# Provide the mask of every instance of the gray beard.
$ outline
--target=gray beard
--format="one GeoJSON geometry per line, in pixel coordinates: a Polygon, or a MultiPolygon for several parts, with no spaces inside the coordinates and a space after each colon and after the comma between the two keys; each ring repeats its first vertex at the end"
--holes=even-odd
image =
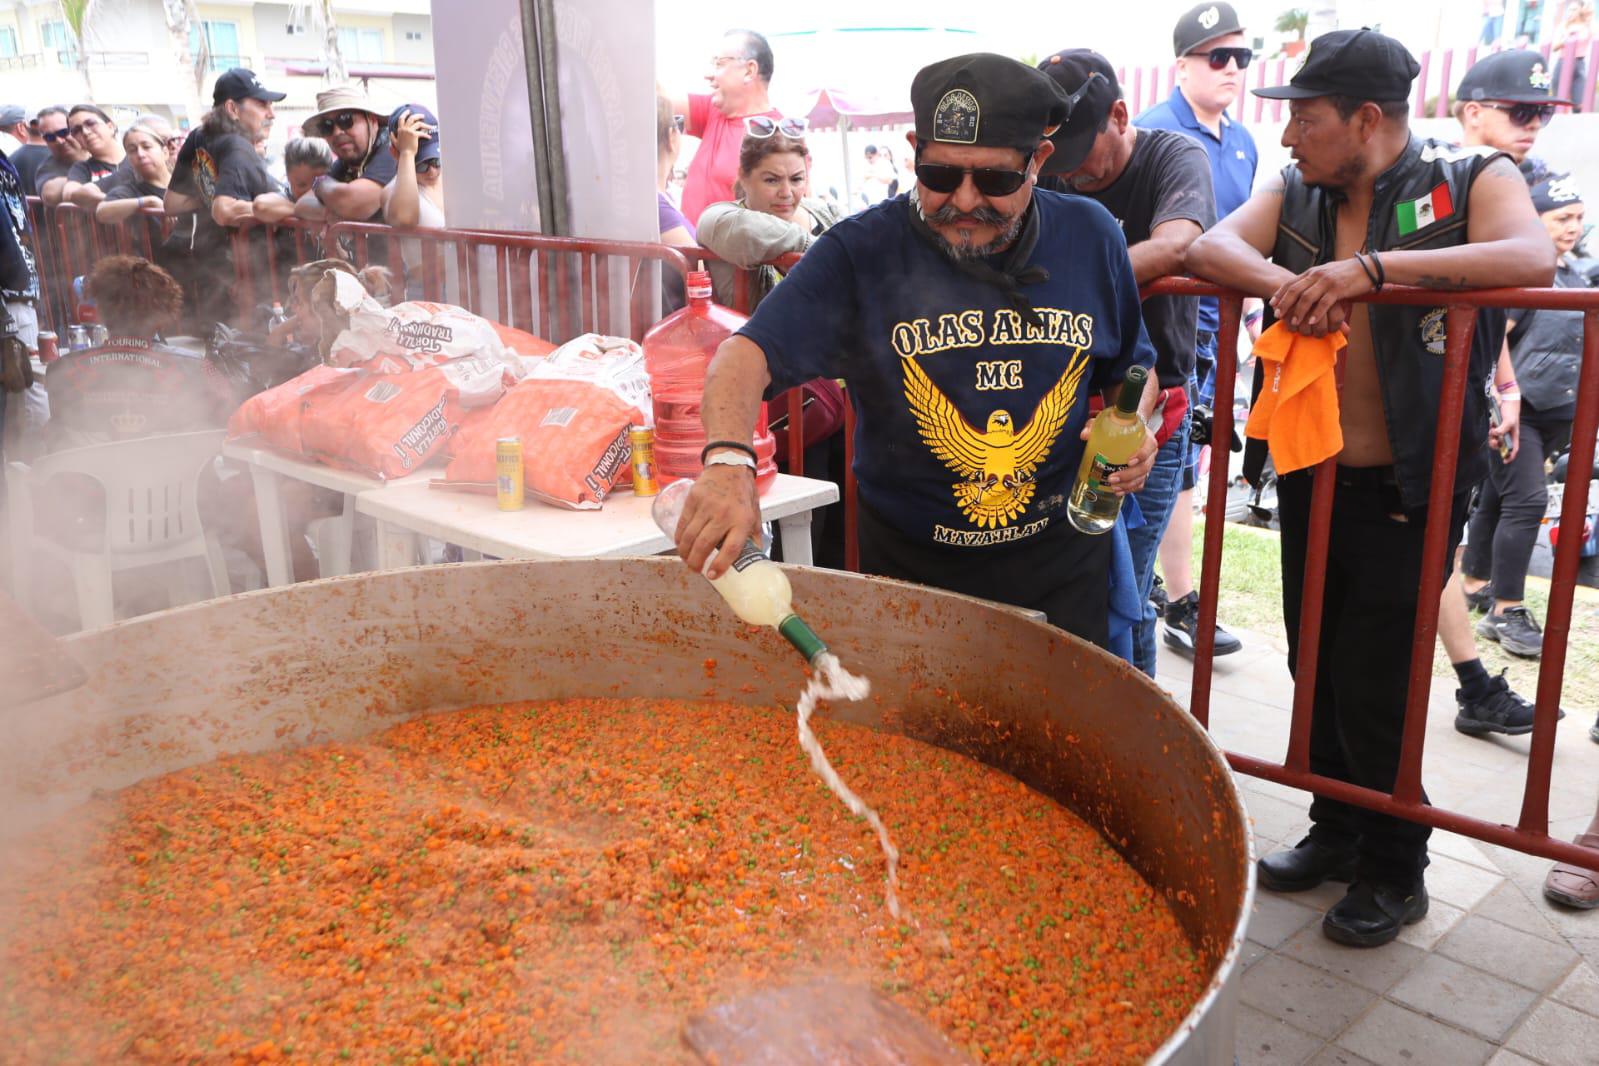
{"type": "Polygon", "coordinates": [[[1006,221],[1003,228],[992,240],[981,245],[952,243],[932,227],[932,220],[921,205],[917,188],[913,187],[908,195],[911,204],[925,224],[929,224],[929,230],[937,239],[939,249],[952,261],[959,262],[984,258],[1003,250],[1013,243],[1019,233],[1024,218],[1020,214],[1006,221]]]}

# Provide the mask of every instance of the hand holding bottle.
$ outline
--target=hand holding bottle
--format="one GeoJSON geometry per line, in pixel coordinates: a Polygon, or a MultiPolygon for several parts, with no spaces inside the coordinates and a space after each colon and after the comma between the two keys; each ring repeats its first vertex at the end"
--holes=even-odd
{"type": "Polygon", "coordinates": [[[721,577],[738,556],[747,541],[759,542],[761,537],[759,503],[754,473],[744,467],[711,465],[694,481],[683,503],[683,509],[675,528],[675,543],[678,553],[691,568],[713,580],[721,577]]]}

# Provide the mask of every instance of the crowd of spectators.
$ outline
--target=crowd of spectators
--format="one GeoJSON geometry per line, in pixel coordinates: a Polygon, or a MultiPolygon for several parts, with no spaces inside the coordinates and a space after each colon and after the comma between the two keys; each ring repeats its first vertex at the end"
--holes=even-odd
{"type": "MultiPolygon", "coordinates": [[[[740,352],[750,375],[806,389],[815,411],[842,411],[843,352],[869,330],[842,326],[872,301],[905,305],[903,322],[967,321],[969,293],[996,286],[1036,330],[1024,288],[1045,283],[1098,303],[1101,328],[1123,329],[1123,350],[1093,378],[1098,390],[1134,361],[1154,368],[1143,412],[1152,434],[1137,467],[1124,561],[1094,541],[1073,564],[1064,523],[1007,558],[1021,537],[965,528],[942,510],[930,544],[883,504],[906,500],[862,482],[864,535],[889,576],[953,579],[961,549],[979,545],[999,584],[980,591],[1017,604],[1043,573],[1061,578],[1046,600],[1094,641],[1113,647],[1108,609],[1087,610],[1074,583],[1125,565],[1135,592],[1125,656],[1155,676],[1158,632],[1180,654],[1199,645],[1200,600],[1190,568],[1198,444],[1213,393],[1220,316],[1215,300],[1180,296],[1137,301],[1136,286],[1188,271],[1250,294],[1246,337],[1271,327],[1318,338],[1347,325],[1341,471],[1332,532],[1335,578],[1326,600],[1312,757],[1317,773],[1384,791],[1393,786],[1413,625],[1432,435],[1398,438],[1381,417],[1386,404],[1434,410],[1438,383],[1374,368],[1442,348],[1443,327],[1412,307],[1355,313],[1348,301],[1390,281],[1439,288],[1592,283],[1573,260],[1582,231],[1582,196],[1571,176],[1531,151],[1562,100],[1536,52],[1499,51],[1466,72],[1453,112],[1461,131],[1448,142],[1411,135],[1407,102],[1419,67],[1400,43],[1371,31],[1337,31],[1317,40],[1290,84],[1256,91],[1291,103],[1284,141],[1296,164],[1263,180],[1252,134],[1229,113],[1254,54],[1237,14],[1225,3],[1205,3],[1179,16],[1172,36],[1178,76],[1168,100],[1132,115],[1108,56],[1066,48],[1031,69],[994,56],[927,68],[954,88],[923,101],[906,146],[868,145],[857,196],[843,204],[814,190],[806,119],[773,108],[774,51],[761,33],[735,28],[717,40],[702,93],[656,92],[659,239],[709,250],[716,300],[758,313],[740,352]],[[996,144],[990,120],[949,101],[955,93],[991,93],[996,114],[1041,112],[1016,171],[1017,141],[996,144]],[[1447,191],[1398,202],[1373,197],[1383,168],[1447,191]],[[1067,245],[1092,239],[1113,247],[1116,270],[1086,278],[1067,245]],[[926,267],[918,284],[883,288],[901,267],[884,249],[926,267]],[[1422,241],[1398,242],[1452,214],[1463,224],[1422,241]],[[683,137],[699,139],[679,191],[674,188],[683,137]],[[788,365],[749,338],[803,349],[788,365]],[[1048,271],[1025,261],[1036,246],[1057,257],[1048,271]],[[1506,256],[1489,271],[1480,244],[1506,256]]],[[[184,136],[154,115],[119,122],[95,104],[0,109],[0,129],[21,145],[0,171],[13,239],[0,247],[0,366],[9,392],[26,393],[38,269],[25,240],[25,196],[77,207],[108,223],[156,209],[177,221],[153,262],[106,260],[90,288],[120,303],[127,327],[107,343],[131,350],[232,317],[233,255],[268,256],[265,229],[235,241],[239,228],[292,219],[445,228],[440,122],[420,103],[383,110],[355,86],[324,89],[275,170],[263,154],[284,96],[239,67],[217,77],[210,111],[184,136]]],[[[1463,574],[1445,587],[1439,631],[1460,680],[1456,727],[1469,735],[1529,733],[1533,706],[1482,666],[1466,605],[1485,611],[1475,633],[1523,657],[1541,654],[1541,628],[1524,602],[1524,576],[1545,499],[1544,464],[1569,440],[1581,328],[1547,311],[1480,321],[1452,512],[1451,553],[1477,500],[1463,574]],[[1486,390],[1500,412],[1487,430],[1486,390]]],[[[1261,884],[1285,892],[1358,876],[1360,886],[1328,915],[1329,936],[1364,947],[1386,942],[1425,913],[1426,832],[1320,800],[1309,837],[1261,862],[1261,884]]],[[[895,355],[880,404],[862,414],[864,440],[888,406],[909,404],[883,454],[936,441],[951,471],[991,445],[944,394],[978,403],[969,383],[920,377],[918,355],[981,344],[919,340],[924,352],[895,355]]],[[[1284,469],[1280,478],[1290,670],[1295,666],[1310,475],[1284,469]]],[[[979,470],[956,488],[969,517],[1011,499],[986,525],[1005,528],[1033,500],[1033,472],[979,470]]],[[[419,279],[423,241],[404,234],[372,253],[419,279]]],[[[1020,389],[1022,362],[978,369],[976,390],[1020,389]]],[[[1591,34],[1592,4],[1574,3],[1561,31],[1569,41],[1591,34]]],[[[814,442],[807,415],[805,445],[838,443],[842,419],[828,420],[814,442]]],[[[1242,642],[1218,624],[1209,636],[1217,655],[1239,650],[1242,642]]],[[[988,433],[1010,433],[1010,411],[993,411],[988,433]]],[[[1264,443],[1244,467],[1262,481],[1264,443]]],[[[1599,906],[1598,874],[1589,891],[1562,890],[1599,906]]]]}

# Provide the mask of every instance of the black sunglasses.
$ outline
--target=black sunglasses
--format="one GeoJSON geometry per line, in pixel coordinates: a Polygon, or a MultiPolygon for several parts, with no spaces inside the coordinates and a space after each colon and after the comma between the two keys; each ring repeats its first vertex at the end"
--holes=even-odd
{"type": "Polygon", "coordinates": [[[43,137],[46,142],[52,143],[59,140],[65,140],[72,135],[70,129],[64,128],[63,129],[44,133],[43,137]]]}
{"type": "Polygon", "coordinates": [[[441,163],[441,159],[429,159],[415,162],[415,169],[419,172],[425,172],[434,171],[440,169],[441,163]]]}
{"type": "Polygon", "coordinates": [[[974,185],[983,196],[1001,197],[1013,194],[1028,181],[1027,172],[995,168],[969,168],[947,164],[923,163],[918,156],[914,169],[919,183],[934,192],[944,194],[956,192],[961,186],[967,175],[971,176],[974,185]]]}
{"type": "Polygon", "coordinates": [[[673,127],[677,132],[682,133],[686,132],[686,118],[682,115],[673,115],[672,119],[673,127]]]}
{"type": "Polygon", "coordinates": [[[1254,56],[1253,50],[1248,47],[1227,47],[1213,49],[1207,52],[1199,52],[1189,53],[1190,57],[1199,58],[1207,58],[1211,69],[1218,71],[1224,70],[1230,61],[1236,62],[1238,69],[1242,70],[1249,66],[1254,56]]]}
{"type": "Polygon", "coordinates": [[[361,113],[354,111],[343,111],[335,115],[321,118],[311,125],[310,131],[313,135],[325,138],[331,134],[335,126],[340,130],[348,132],[356,123],[361,113]]]}
{"type": "Polygon", "coordinates": [[[1527,127],[1537,120],[1540,125],[1547,125],[1552,119],[1556,111],[1556,106],[1552,104],[1539,105],[1530,103],[1504,104],[1489,103],[1485,106],[1504,112],[1508,115],[1510,122],[1517,127],[1527,127]]]}

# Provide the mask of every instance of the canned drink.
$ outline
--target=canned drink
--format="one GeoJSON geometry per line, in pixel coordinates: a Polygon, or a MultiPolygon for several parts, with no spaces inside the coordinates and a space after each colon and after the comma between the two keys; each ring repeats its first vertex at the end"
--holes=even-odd
{"type": "Polygon", "coordinates": [[[524,509],[524,477],[522,445],[518,437],[499,438],[496,443],[496,482],[498,506],[501,511],[514,511],[524,509]]]}
{"type": "Polygon", "coordinates": [[[74,324],[69,327],[68,337],[69,351],[79,351],[87,349],[91,346],[88,331],[82,324],[74,324]]]}
{"type": "Polygon", "coordinates": [[[59,345],[57,335],[50,331],[40,331],[37,335],[37,345],[39,357],[42,363],[47,364],[51,363],[59,357],[59,345]]]}
{"type": "Polygon", "coordinates": [[[97,347],[103,347],[109,342],[109,335],[108,328],[103,324],[99,323],[95,323],[90,325],[89,329],[92,346],[97,347]]]}
{"type": "Polygon", "coordinates": [[[654,496],[658,494],[659,487],[653,447],[654,442],[652,429],[646,427],[636,427],[630,430],[629,436],[632,452],[633,491],[636,496],[654,496]]]}

